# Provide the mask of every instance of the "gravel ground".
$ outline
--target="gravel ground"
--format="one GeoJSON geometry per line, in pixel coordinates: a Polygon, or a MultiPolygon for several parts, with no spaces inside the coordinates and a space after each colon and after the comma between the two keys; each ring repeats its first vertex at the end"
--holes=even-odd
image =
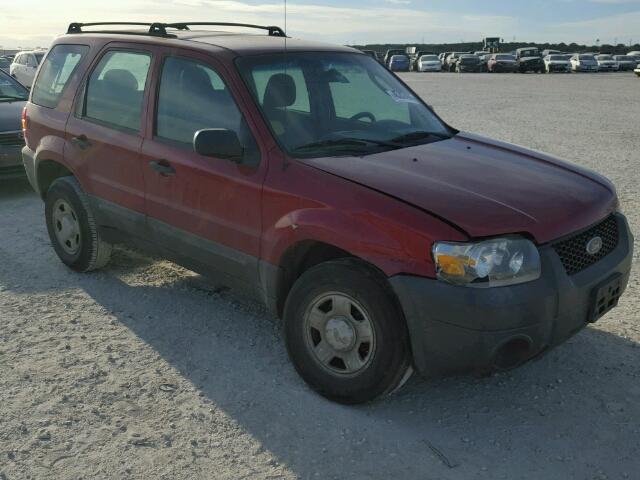
{"type": "MultiPolygon", "coordinates": [[[[33,478],[91,479],[104,478],[209,478],[518,479],[636,479],[640,470],[640,349],[638,256],[629,289],[617,310],[541,359],[512,372],[484,378],[469,376],[429,381],[414,377],[397,395],[360,407],[334,405],[309,391],[287,361],[278,323],[263,308],[172,264],[118,248],[111,266],[100,272],[80,276],[64,268],[51,250],[43,219],[43,205],[23,182],[0,184],[0,479],[33,478]]],[[[454,126],[556,154],[609,176],[616,184],[633,229],[640,232],[638,133],[640,80],[629,74],[575,75],[504,75],[408,74],[403,77],[454,126]]]]}

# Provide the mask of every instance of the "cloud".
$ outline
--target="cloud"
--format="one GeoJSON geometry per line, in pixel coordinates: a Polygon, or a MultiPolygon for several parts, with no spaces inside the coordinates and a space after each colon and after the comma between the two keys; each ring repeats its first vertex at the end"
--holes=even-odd
{"type": "MultiPolygon", "coordinates": [[[[452,15],[448,12],[438,12],[406,7],[402,4],[410,0],[385,0],[396,5],[382,5],[359,8],[354,7],[299,3],[288,3],[287,32],[298,37],[341,43],[392,42],[417,42],[424,38],[426,42],[460,41],[460,39],[480,41],[483,35],[510,31],[509,26],[514,23],[512,18],[499,15],[452,15]]],[[[54,10],[48,7],[49,3],[42,0],[43,5],[37,19],[31,15],[28,8],[19,2],[3,8],[13,15],[21,15],[26,19],[21,22],[10,22],[0,19],[0,43],[8,43],[11,39],[24,42],[36,35],[53,37],[64,32],[71,21],[94,21],[105,18],[124,21],[182,21],[211,18],[217,21],[285,25],[283,2],[274,0],[255,4],[237,0],[176,0],[172,2],[160,2],[148,0],[110,0],[108,4],[94,0],[65,0],[65,9],[54,10]],[[68,12],[75,12],[71,19],[68,12]]]]}

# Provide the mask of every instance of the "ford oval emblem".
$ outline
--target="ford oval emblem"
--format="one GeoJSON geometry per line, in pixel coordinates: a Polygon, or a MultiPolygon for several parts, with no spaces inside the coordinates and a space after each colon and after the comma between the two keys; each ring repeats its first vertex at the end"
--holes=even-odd
{"type": "Polygon", "coordinates": [[[603,241],[601,237],[597,236],[593,238],[587,243],[586,248],[587,253],[591,255],[595,255],[599,252],[600,252],[603,246],[603,241]]]}

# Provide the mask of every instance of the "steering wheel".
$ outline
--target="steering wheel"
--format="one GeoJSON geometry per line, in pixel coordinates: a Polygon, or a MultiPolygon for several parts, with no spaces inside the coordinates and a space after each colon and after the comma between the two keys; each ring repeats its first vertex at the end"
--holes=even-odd
{"type": "Polygon", "coordinates": [[[352,121],[356,121],[364,118],[368,118],[373,124],[377,121],[375,116],[372,113],[364,111],[366,112],[361,112],[354,115],[349,119],[352,121]]]}

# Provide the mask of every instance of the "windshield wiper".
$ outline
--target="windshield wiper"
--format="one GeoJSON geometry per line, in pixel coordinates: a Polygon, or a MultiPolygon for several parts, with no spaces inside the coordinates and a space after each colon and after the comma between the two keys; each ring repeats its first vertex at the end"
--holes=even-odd
{"type": "Polygon", "coordinates": [[[314,142],[296,147],[293,151],[300,153],[307,151],[313,151],[324,148],[333,148],[353,150],[357,150],[361,147],[382,146],[397,149],[403,146],[391,142],[360,138],[341,138],[339,139],[330,139],[314,142]]]}
{"type": "Polygon", "coordinates": [[[423,131],[414,131],[395,137],[389,141],[398,144],[403,144],[410,143],[418,141],[429,138],[434,138],[442,140],[451,138],[451,135],[449,134],[435,132],[423,131]]]}

